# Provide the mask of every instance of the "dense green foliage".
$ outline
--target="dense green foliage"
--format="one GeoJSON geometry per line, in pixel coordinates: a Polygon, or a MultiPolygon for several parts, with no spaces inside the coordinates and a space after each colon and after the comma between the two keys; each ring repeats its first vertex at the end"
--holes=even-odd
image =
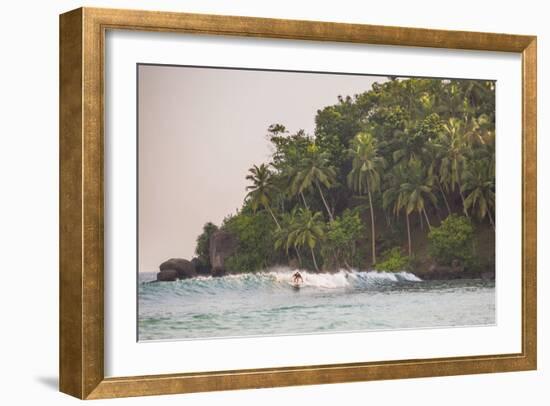
{"type": "Polygon", "coordinates": [[[248,272],[262,269],[277,262],[279,257],[274,249],[274,223],[269,214],[265,211],[261,211],[254,213],[250,210],[244,210],[237,215],[231,216],[225,219],[221,227],[233,233],[237,236],[239,243],[236,253],[228,260],[227,265],[228,269],[232,272],[248,272]]]}
{"type": "Polygon", "coordinates": [[[433,227],[428,236],[430,243],[430,253],[440,264],[451,265],[454,260],[457,260],[464,264],[470,264],[473,259],[474,247],[473,242],[474,230],[470,220],[465,217],[452,214],[443,221],[439,227],[433,227]]]}
{"type": "Polygon", "coordinates": [[[424,242],[429,232],[430,253],[435,261],[447,263],[453,259],[470,260],[473,231],[468,231],[473,222],[494,226],[495,190],[495,83],[490,81],[389,78],[381,83],[375,83],[370,90],[352,97],[339,97],[336,104],[319,110],[315,118],[315,135],[308,135],[302,130],[290,134],[281,123],[269,126],[267,137],[274,150],[270,162],[252,166],[246,178],[249,182],[248,192],[240,212],[226,220],[221,227],[236,233],[240,242],[238,251],[229,261],[235,271],[255,271],[274,264],[296,263],[308,269],[333,269],[343,267],[372,267],[396,270],[415,255],[415,238],[422,232],[424,242]],[[385,253],[381,264],[377,262],[377,253],[395,247],[407,247],[405,258],[398,248],[385,253]],[[459,235],[448,234],[453,227],[458,228],[459,235]]]}
{"type": "Polygon", "coordinates": [[[364,229],[359,213],[357,209],[353,210],[345,209],[341,216],[336,217],[333,221],[328,223],[326,234],[326,240],[323,246],[322,255],[325,267],[332,269],[338,269],[344,267],[350,268],[358,265],[360,261],[358,257],[357,242],[360,239],[364,229]]]}
{"type": "Polygon", "coordinates": [[[395,247],[383,253],[383,258],[382,262],[377,263],[376,268],[378,271],[395,272],[399,271],[408,270],[411,261],[409,257],[403,255],[400,247],[395,247]]]}

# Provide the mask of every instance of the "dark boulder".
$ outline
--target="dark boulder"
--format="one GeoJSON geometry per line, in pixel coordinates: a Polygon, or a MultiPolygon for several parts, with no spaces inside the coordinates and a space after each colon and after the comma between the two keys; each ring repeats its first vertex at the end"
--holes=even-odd
{"type": "Polygon", "coordinates": [[[432,264],[426,269],[428,270],[414,272],[417,276],[424,280],[442,280],[465,279],[477,279],[494,280],[495,276],[494,267],[487,267],[486,269],[482,269],[466,267],[459,261],[455,260],[450,266],[446,265],[432,264]]]}
{"type": "Polygon", "coordinates": [[[222,267],[211,268],[211,276],[216,277],[221,277],[227,274],[227,269],[222,267]]]}
{"type": "Polygon", "coordinates": [[[209,250],[210,254],[211,272],[212,276],[221,276],[227,273],[226,261],[236,250],[238,246],[238,238],[233,234],[224,230],[217,230],[212,235],[210,239],[209,250]]]}
{"type": "Polygon", "coordinates": [[[168,269],[164,270],[161,270],[161,271],[157,273],[157,281],[173,281],[177,280],[178,276],[178,274],[176,270],[168,269]]]}
{"type": "Polygon", "coordinates": [[[176,258],[172,258],[164,262],[160,265],[160,270],[163,271],[168,270],[172,270],[177,272],[177,277],[180,279],[190,278],[196,276],[197,274],[195,267],[191,262],[185,259],[176,258]]]}
{"type": "Polygon", "coordinates": [[[469,272],[466,272],[464,266],[458,261],[453,261],[452,266],[435,264],[430,265],[427,271],[423,272],[415,272],[416,275],[425,280],[444,280],[459,279],[470,278],[471,276],[469,272]]]}
{"type": "Polygon", "coordinates": [[[210,275],[211,271],[211,267],[209,265],[205,265],[199,258],[195,257],[191,260],[191,262],[195,267],[195,269],[198,275],[210,275]]]}

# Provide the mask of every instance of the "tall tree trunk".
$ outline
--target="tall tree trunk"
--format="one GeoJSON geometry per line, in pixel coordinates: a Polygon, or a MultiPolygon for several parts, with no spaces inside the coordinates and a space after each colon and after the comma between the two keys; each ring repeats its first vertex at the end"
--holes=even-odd
{"type": "Polygon", "coordinates": [[[306,201],[304,196],[302,191],[301,193],[300,191],[300,195],[302,199],[304,206],[308,211],[309,209],[309,208],[306,201]]]}
{"type": "Polygon", "coordinates": [[[336,250],[335,250],[332,255],[332,264],[330,264],[332,267],[337,268],[340,266],[339,256],[339,252],[336,250]]]}
{"type": "Polygon", "coordinates": [[[281,229],[280,225],[274,214],[271,209],[269,205],[266,206],[266,207],[268,211],[272,217],[276,224],[278,229],[281,229]]]}
{"type": "MultiPolygon", "coordinates": [[[[438,188],[442,196],[449,215],[451,214],[451,211],[450,206],[446,197],[445,193],[439,180],[438,178],[437,180],[438,188]]],[[[437,179],[437,176],[436,177],[437,179]]]]}
{"type": "Polygon", "coordinates": [[[376,253],[375,232],[375,224],[373,208],[371,195],[370,186],[368,180],[368,175],[366,179],[367,183],[367,189],[369,201],[370,208],[371,222],[371,228],[372,250],[372,258],[373,264],[376,264],[376,253]]]}
{"type": "Polygon", "coordinates": [[[325,198],[321,188],[318,182],[316,182],[316,185],[317,187],[323,202],[329,216],[329,218],[331,222],[335,220],[334,219],[331,211],[325,198]]]}
{"type": "Polygon", "coordinates": [[[302,265],[302,261],[300,253],[297,247],[294,247],[299,263],[300,268],[302,265]]]}
{"type": "Polygon", "coordinates": [[[406,223],[407,227],[408,245],[408,254],[410,258],[412,254],[411,240],[410,225],[409,219],[409,215],[410,214],[406,213],[406,223]]]}
{"type": "Polygon", "coordinates": [[[319,270],[316,259],[314,251],[314,249],[310,247],[310,249],[312,257],[316,271],[320,271],[319,270]]]}
{"type": "Polygon", "coordinates": [[[457,182],[461,199],[463,207],[463,211],[467,218],[468,217],[469,219],[469,215],[465,205],[465,200],[461,184],[459,180],[457,180],[457,182]]]}
{"type": "Polygon", "coordinates": [[[426,221],[428,225],[428,228],[431,232],[431,224],[427,215],[425,208],[422,209],[422,210],[424,214],[426,221]]]}

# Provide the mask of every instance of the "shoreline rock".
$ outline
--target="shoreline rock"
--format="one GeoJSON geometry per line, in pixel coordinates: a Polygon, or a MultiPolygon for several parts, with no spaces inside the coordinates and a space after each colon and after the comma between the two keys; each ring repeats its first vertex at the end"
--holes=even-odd
{"type": "MultiPolygon", "coordinates": [[[[225,262],[237,247],[237,242],[235,237],[230,233],[223,231],[211,240],[211,258],[213,265],[212,267],[202,265],[198,259],[194,257],[191,261],[180,258],[173,258],[166,261],[160,265],[160,269],[154,282],[168,282],[200,276],[208,276],[219,277],[233,273],[227,267],[225,262]]],[[[487,268],[479,270],[468,269],[458,262],[456,262],[449,266],[445,265],[433,264],[423,270],[417,270],[412,273],[423,280],[445,280],[472,279],[495,280],[495,270],[487,268]]],[[[323,274],[329,274],[337,272],[333,270],[323,270],[318,272],[308,271],[323,274]]]]}
{"type": "Polygon", "coordinates": [[[184,279],[193,277],[197,275],[196,269],[192,262],[185,259],[179,258],[172,258],[162,263],[159,267],[160,271],[159,274],[163,272],[172,271],[176,271],[178,279],[184,279]]]}
{"type": "Polygon", "coordinates": [[[211,273],[212,276],[222,276],[229,272],[226,265],[226,261],[236,250],[238,246],[238,240],[235,235],[225,230],[217,230],[212,235],[210,239],[209,246],[211,273]]]}
{"type": "Polygon", "coordinates": [[[161,270],[161,271],[157,273],[156,280],[158,282],[169,282],[174,281],[178,279],[178,276],[177,271],[169,269],[165,269],[167,270],[161,270]]]}
{"type": "Polygon", "coordinates": [[[474,279],[495,280],[495,273],[494,269],[476,270],[466,268],[458,261],[454,261],[450,266],[446,265],[433,264],[429,266],[427,270],[414,272],[415,275],[424,280],[445,280],[468,279],[474,279]]]}
{"type": "Polygon", "coordinates": [[[191,260],[191,262],[195,267],[196,273],[200,276],[207,276],[211,274],[211,267],[208,265],[204,265],[199,258],[195,257],[191,260]]]}

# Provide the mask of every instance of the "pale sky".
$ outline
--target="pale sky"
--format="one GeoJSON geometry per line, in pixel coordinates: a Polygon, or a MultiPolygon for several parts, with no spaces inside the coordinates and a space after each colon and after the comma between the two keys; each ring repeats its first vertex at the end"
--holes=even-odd
{"type": "Polygon", "coordinates": [[[220,225],[224,217],[240,208],[246,193],[247,182],[245,177],[251,165],[268,162],[271,150],[266,136],[268,125],[275,123],[283,124],[291,133],[301,129],[312,135],[314,131],[314,119],[318,109],[337,103],[337,96],[353,95],[369,90],[374,82],[386,81],[385,77],[369,76],[259,71],[140,65],[138,78],[139,88],[138,125],[139,149],[139,272],[157,271],[160,263],[172,257],[191,259],[194,255],[196,239],[207,221],[220,225]]]}

